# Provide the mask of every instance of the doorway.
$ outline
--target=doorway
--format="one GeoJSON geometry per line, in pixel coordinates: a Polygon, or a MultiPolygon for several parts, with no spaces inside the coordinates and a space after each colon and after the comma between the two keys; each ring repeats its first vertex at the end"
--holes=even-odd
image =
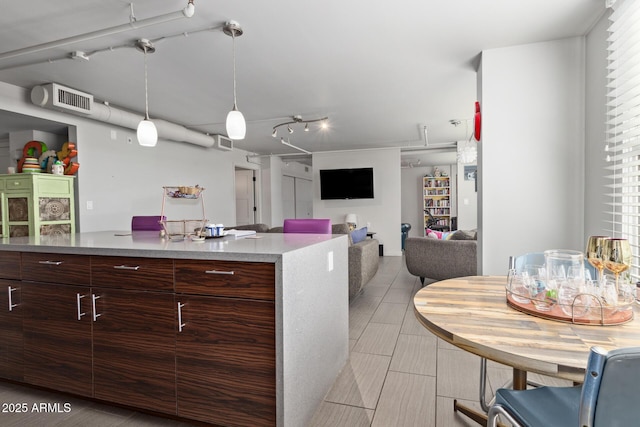
{"type": "Polygon", "coordinates": [[[257,208],[256,205],[256,182],[255,171],[250,169],[235,168],[235,187],[236,209],[236,225],[246,225],[256,223],[257,208]]]}

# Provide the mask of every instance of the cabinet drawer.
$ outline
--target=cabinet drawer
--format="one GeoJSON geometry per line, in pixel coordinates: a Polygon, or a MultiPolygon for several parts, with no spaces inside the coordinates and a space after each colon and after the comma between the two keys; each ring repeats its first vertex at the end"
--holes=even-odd
{"type": "Polygon", "coordinates": [[[90,257],[82,255],[46,253],[38,253],[22,252],[22,280],[73,285],[88,285],[90,282],[90,257]]]}
{"type": "Polygon", "coordinates": [[[0,278],[11,279],[21,279],[21,258],[19,252],[0,251],[0,278]]]}
{"type": "Polygon", "coordinates": [[[9,191],[16,190],[22,191],[26,190],[30,190],[32,187],[32,177],[28,176],[21,176],[16,174],[16,177],[9,177],[5,179],[5,190],[9,191]]]}
{"type": "Polygon", "coordinates": [[[275,265],[270,263],[260,263],[225,261],[184,260],[176,259],[175,263],[176,279],[176,293],[184,293],[268,300],[273,301],[275,297],[275,265]]]}
{"type": "Polygon", "coordinates": [[[173,260],[160,258],[124,257],[93,256],[91,260],[92,286],[146,290],[173,291],[174,287],[173,260]]]}

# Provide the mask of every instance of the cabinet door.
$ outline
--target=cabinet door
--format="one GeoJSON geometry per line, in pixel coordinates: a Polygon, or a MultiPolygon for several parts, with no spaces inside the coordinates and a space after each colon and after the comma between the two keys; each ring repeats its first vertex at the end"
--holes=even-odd
{"type": "Polygon", "coordinates": [[[31,235],[33,228],[33,197],[29,194],[7,194],[6,197],[7,203],[7,228],[9,237],[19,237],[31,235]]]}
{"type": "Polygon", "coordinates": [[[166,293],[123,290],[104,288],[92,288],[92,300],[95,299],[95,319],[93,323],[93,345],[94,397],[121,404],[172,414],[176,414],[175,369],[175,326],[176,311],[173,294],[166,293]]]}
{"type": "Polygon", "coordinates": [[[180,306],[179,315],[181,326],[177,336],[176,353],[178,390],[178,415],[210,423],[231,426],[272,426],[276,424],[275,308],[274,302],[200,296],[176,295],[176,303],[180,306]]]}
{"type": "Polygon", "coordinates": [[[19,381],[23,381],[23,335],[21,295],[21,283],[7,280],[0,280],[0,377],[19,381]]]}
{"type": "Polygon", "coordinates": [[[23,282],[21,292],[23,314],[25,382],[62,391],[88,396],[92,396],[92,360],[90,295],[88,287],[53,284],[31,283],[23,282]]]}

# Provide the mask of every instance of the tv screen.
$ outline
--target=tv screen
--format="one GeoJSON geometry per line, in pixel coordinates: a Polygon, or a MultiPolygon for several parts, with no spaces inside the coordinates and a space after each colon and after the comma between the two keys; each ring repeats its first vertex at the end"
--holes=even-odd
{"type": "Polygon", "coordinates": [[[321,200],[344,199],[361,199],[374,198],[373,168],[357,168],[353,169],[338,169],[320,170],[321,200]]]}

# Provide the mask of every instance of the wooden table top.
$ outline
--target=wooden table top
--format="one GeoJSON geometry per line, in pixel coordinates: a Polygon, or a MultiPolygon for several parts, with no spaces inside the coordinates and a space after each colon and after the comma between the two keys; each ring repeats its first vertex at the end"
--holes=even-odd
{"type": "Polygon", "coordinates": [[[584,377],[589,351],[592,346],[600,346],[607,350],[621,347],[640,346],[640,309],[634,306],[634,319],[622,325],[580,325],[550,320],[523,313],[508,306],[506,302],[506,276],[474,276],[445,280],[431,284],[418,291],[414,297],[414,310],[419,321],[435,335],[460,348],[485,358],[525,371],[543,374],[581,382],[584,377]]]}

